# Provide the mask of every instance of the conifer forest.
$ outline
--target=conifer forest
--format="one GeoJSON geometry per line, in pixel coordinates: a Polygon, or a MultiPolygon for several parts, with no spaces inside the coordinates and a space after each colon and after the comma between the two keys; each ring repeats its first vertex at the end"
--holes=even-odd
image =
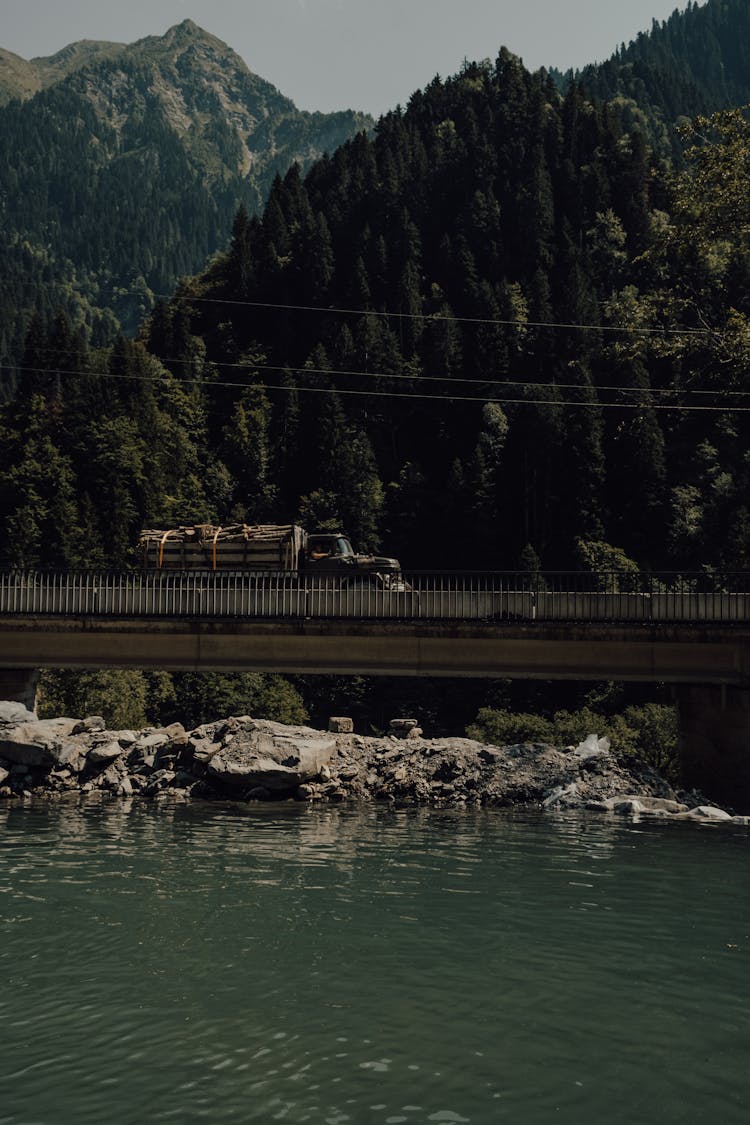
{"type": "MultiPolygon", "coordinates": [[[[97,105],[85,99],[85,67],[26,99],[11,97],[0,109],[2,227],[0,303],[0,568],[134,569],[140,528],[197,523],[287,523],[346,530],[358,548],[397,556],[408,570],[572,570],[633,562],[641,571],[720,574],[750,565],[750,123],[750,70],[740,52],[750,14],[743,0],[710,0],[675,14],[602,63],[574,74],[528,70],[506,49],[431,83],[377,122],[343,119],[307,160],[266,166],[266,182],[243,179],[237,138],[217,114],[200,154],[186,149],[161,107],[147,105],[104,145],[97,105]]],[[[349,684],[267,676],[197,678],[134,673],[126,694],[140,713],[200,721],[223,691],[276,718],[324,714],[338,703],[376,724],[396,699],[446,729],[467,724],[486,703],[507,704],[515,690],[507,685],[349,684]]],[[[50,676],[49,697],[72,706],[74,692],[124,694],[107,673],[50,676]]],[[[293,120],[287,105],[277,128],[307,137],[316,122],[293,120]]],[[[117,59],[86,63],[103,82],[117,59]]],[[[154,61],[128,56],[131,80],[154,61]]],[[[521,701],[531,711],[544,687],[539,685],[521,701]]]]}

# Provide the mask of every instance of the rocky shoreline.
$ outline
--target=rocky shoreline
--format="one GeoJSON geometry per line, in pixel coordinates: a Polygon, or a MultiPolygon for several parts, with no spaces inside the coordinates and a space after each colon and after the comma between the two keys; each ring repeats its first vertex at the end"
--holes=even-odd
{"type": "Polygon", "coordinates": [[[592,735],[577,747],[557,748],[539,743],[496,747],[464,738],[428,738],[408,719],[392,724],[393,733],[376,738],[356,735],[348,719],[330,719],[328,732],[242,716],[212,722],[187,732],[181,724],[142,730],[108,730],[101,717],[38,719],[17,703],[0,703],[0,800],[58,799],[76,795],[163,801],[213,800],[334,802],[379,800],[403,805],[529,807],[557,810],[586,808],[632,816],[650,815],[673,819],[750,824],[749,816],[736,816],[711,804],[701,794],[676,791],[647,764],[611,753],[607,742],[592,735]]]}

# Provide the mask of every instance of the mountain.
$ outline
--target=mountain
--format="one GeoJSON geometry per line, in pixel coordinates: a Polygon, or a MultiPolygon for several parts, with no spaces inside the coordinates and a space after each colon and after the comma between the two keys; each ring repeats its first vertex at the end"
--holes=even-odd
{"type": "Polygon", "coordinates": [[[747,48],[750,37],[750,4],[745,0],[690,0],[684,11],[676,10],[665,22],[654,21],[650,30],[640,34],[628,45],[623,44],[609,60],[556,76],[564,88],[571,82],[579,82],[590,97],[610,102],[618,109],[624,124],[641,128],[653,144],[663,152],[677,154],[681,149],[673,126],[679,119],[750,103],[750,59],[747,48]]]}
{"type": "Polygon", "coordinates": [[[42,89],[62,80],[69,74],[86,65],[105,58],[112,58],[126,49],[124,45],[102,41],[82,40],[66,47],[52,56],[28,61],[0,47],[0,106],[14,99],[26,100],[42,89]]]}
{"type": "MultiPolygon", "coordinates": [[[[346,528],[359,547],[398,556],[409,570],[524,570],[523,582],[537,583],[539,570],[585,570],[613,588],[631,589],[635,568],[684,575],[683,589],[729,591],[750,562],[750,415],[744,405],[750,356],[750,209],[746,187],[750,126],[740,113],[723,116],[682,170],[667,169],[646,144],[642,128],[624,129],[621,100],[592,101],[575,81],[562,93],[547,73],[529,74],[508,51],[415,93],[407,104],[302,170],[296,164],[274,179],[264,207],[240,206],[222,231],[219,210],[224,170],[242,164],[253,143],[208,109],[236,96],[232,84],[177,83],[179,59],[193,73],[195,55],[217,51],[216,43],[184,24],[171,42],[149,41],[136,57],[99,60],[3,112],[4,140],[28,127],[22,111],[34,109],[39,133],[25,132],[13,173],[32,195],[19,197],[1,160],[4,206],[77,222],[82,198],[92,212],[78,230],[82,266],[51,251],[67,231],[36,226],[37,242],[15,238],[1,275],[20,304],[31,290],[37,313],[12,335],[6,307],[0,307],[0,362],[18,385],[0,412],[0,564],[6,567],[95,568],[133,566],[139,529],[185,523],[290,522],[346,528]],[[206,237],[228,247],[155,307],[136,338],[93,349],[80,334],[80,278],[99,283],[101,306],[113,296],[100,262],[136,258],[156,274],[174,239],[206,237]],[[70,316],[53,315],[63,269],[70,316]],[[56,126],[65,129],[66,152],[53,140],[56,126]],[[169,100],[162,97],[164,73],[172,74],[169,100]]],[[[123,292],[152,300],[142,273],[123,292]]],[[[91,336],[101,342],[112,325],[92,321],[91,336]]]]}
{"type": "MultiPolygon", "coordinates": [[[[234,213],[241,201],[253,212],[262,204],[275,177],[297,160],[303,169],[357,132],[372,126],[371,118],[348,110],[330,114],[302,112],[273,86],[252,72],[227,45],[186,19],[161,37],[149,37],[130,46],[86,41],[73,44],[49,58],[27,62],[5,51],[0,58],[0,85],[9,99],[0,109],[0,198],[3,202],[3,244],[0,248],[0,265],[7,267],[22,245],[51,254],[93,308],[112,308],[125,328],[132,331],[153,303],[152,294],[171,293],[178,277],[196,272],[225,243],[234,213]]],[[[34,306],[36,294],[25,291],[26,302],[34,306]]],[[[5,323],[6,338],[16,332],[5,323]]]]}

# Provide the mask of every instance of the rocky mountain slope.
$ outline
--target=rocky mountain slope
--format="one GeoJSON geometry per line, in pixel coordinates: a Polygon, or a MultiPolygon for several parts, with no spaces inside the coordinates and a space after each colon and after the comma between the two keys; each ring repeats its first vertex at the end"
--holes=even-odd
{"type": "MultiPolygon", "coordinates": [[[[275,175],[297,161],[303,169],[373,122],[367,116],[347,110],[331,114],[302,112],[273,86],[250,71],[238,54],[188,19],[160,37],[149,37],[129,46],[81,41],[48,58],[26,61],[3,51],[0,59],[0,196],[4,205],[5,246],[0,247],[1,264],[18,242],[51,249],[57,261],[71,263],[83,292],[93,304],[113,308],[128,329],[134,329],[156,293],[170,293],[178,277],[196,272],[227,241],[233,218],[241,201],[254,212],[265,198],[275,175]]],[[[25,304],[33,304],[33,293],[24,292],[25,304]]]]}
{"type": "Polygon", "coordinates": [[[126,45],[104,41],[82,40],[65,47],[52,56],[27,60],[9,51],[0,48],[0,107],[15,99],[26,100],[45,88],[59,82],[78,69],[105,59],[110,59],[127,50],[126,45]]]}

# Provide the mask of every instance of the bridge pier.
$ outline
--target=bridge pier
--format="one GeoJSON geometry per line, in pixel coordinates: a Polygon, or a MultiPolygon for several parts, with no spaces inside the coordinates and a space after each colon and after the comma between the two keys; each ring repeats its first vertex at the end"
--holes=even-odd
{"type": "Polygon", "coordinates": [[[680,731],[680,762],[682,781],[687,788],[699,788],[718,803],[743,813],[750,812],[750,690],[726,685],[705,686],[693,685],[678,685],[675,689],[680,731]]]}
{"type": "Polygon", "coordinates": [[[0,668],[0,700],[6,700],[20,703],[36,715],[37,700],[36,699],[37,687],[40,674],[39,670],[34,668],[0,668]]]}

